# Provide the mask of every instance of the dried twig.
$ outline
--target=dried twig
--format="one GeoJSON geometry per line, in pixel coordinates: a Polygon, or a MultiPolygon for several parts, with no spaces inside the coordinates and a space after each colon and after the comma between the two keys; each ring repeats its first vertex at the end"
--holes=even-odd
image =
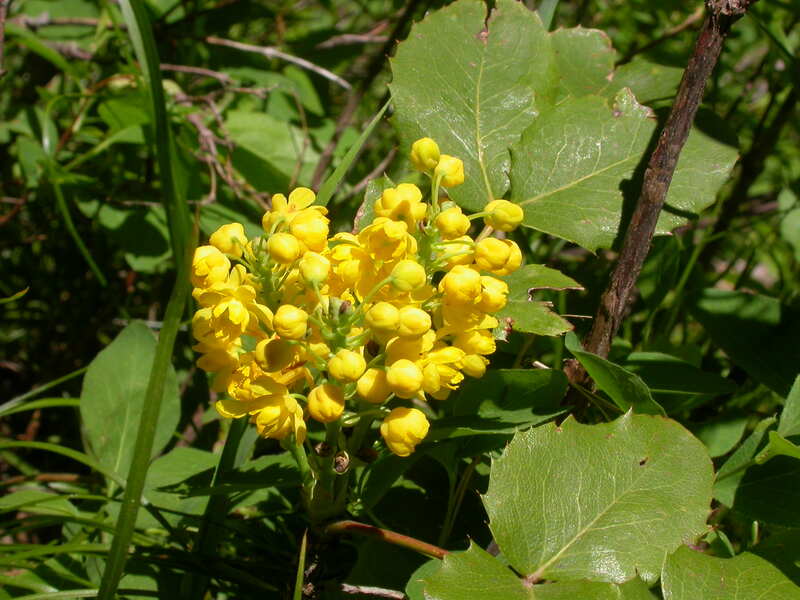
{"type": "Polygon", "coordinates": [[[378,43],[386,43],[389,38],[385,36],[366,34],[343,34],[332,37],[325,41],[317,44],[316,49],[329,49],[335,47],[347,45],[367,44],[378,43]]]}
{"type": "Polygon", "coordinates": [[[4,59],[5,26],[8,5],[11,0],[0,0],[0,79],[7,73],[3,67],[4,59]]]}
{"type": "Polygon", "coordinates": [[[351,585],[349,584],[343,583],[340,588],[343,593],[366,596],[371,596],[377,598],[384,598],[394,600],[404,600],[408,597],[403,592],[394,590],[370,586],[351,585]]]}
{"type": "Polygon", "coordinates": [[[647,51],[659,45],[665,41],[678,35],[701,21],[704,13],[703,6],[697,6],[699,7],[681,23],[668,29],[659,37],[638,48],[632,49],[628,54],[618,61],[617,65],[621,65],[630,62],[636,55],[647,51]]]}
{"type": "Polygon", "coordinates": [[[350,92],[350,94],[337,122],[334,134],[330,141],[321,154],[312,178],[311,188],[318,189],[323,179],[341,135],[349,125],[363,97],[381,70],[385,60],[394,45],[396,40],[401,34],[415,12],[420,0],[410,0],[397,20],[395,26],[381,50],[370,58],[364,75],[360,77],[358,86],[350,92]]]}
{"type": "Polygon", "coordinates": [[[397,153],[397,147],[392,147],[382,161],[360,181],[352,188],[346,198],[350,198],[358,194],[366,188],[370,181],[384,174],[386,169],[394,159],[397,153]]]}
{"type": "Polygon", "coordinates": [[[338,535],[351,534],[380,539],[388,543],[407,548],[433,558],[443,559],[450,551],[418,539],[385,529],[350,520],[344,520],[332,523],[325,528],[325,535],[338,535]]]}
{"type": "MultiPolygon", "coordinates": [[[[598,307],[593,326],[585,344],[587,350],[604,357],[608,355],[612,339],[621,324],[632,290],[649,250],[657,221],[673,176],[680,153],[685,143],[709,78],[718,60],[724,40],[734,22],[743,16],[747,9],[755,0],[707,0],[708,15],[698,36],[693,53],[685,70],[669,116],[661,132],[656,148],[650,158],[644,177],[641,193],[625,235],[620,256],[598,307]]],[[[576,361],[567,365],[567,372],[573,382],[585,381],[586,373],[576,361]]]]}
{"type": "Polygon", "coordinates": [[[234,83],[232,78],[227,74],[200,67],[196,67],[192,66],[161,63],[159,68],[164,71],[168,71],[179,72],[198,75],[218,80],[223,85],[231,85],[234,83]]]}
{"type": "Polygon", "coordinates": [[[273,47],[267,46],[258,46],[212,36],[204,38],[206,42],[211,44],[229,47],[248,52],[257,53],[269,58],[277,58],[296,65],[313,72],[333,82],[347,90],[351,90],[351,85],[346,81],[334,73],[307,60],[281,51],[273,47]]]}

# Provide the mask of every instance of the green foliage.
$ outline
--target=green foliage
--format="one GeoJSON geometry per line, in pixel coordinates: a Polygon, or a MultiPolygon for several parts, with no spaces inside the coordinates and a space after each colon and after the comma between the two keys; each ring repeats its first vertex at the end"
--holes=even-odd
{"type": "MultiPolygon", "coordinates": [[[[367,598],[404,592],[410,600],[800,598],[800,318],[800,126],[797,116],[800,12],[787,0],[756,4],[731,30],[674,175],[654,241],[608,357],[591,354],[582,348],[639,194],[645,167],[670,109],[703,18],[701,3],[589,0],[420,3],[342,0],[302,3],[20,0],[7,6],[0,106],[0,228],[0,392],[0,599],[93,597],[146,598],[367,598]],[[416,405],[436,420],[414,454],[400,459],[379,443],[335,456],[345,492],[341,517],[363,524],[339,536],[308,520],[299,465],[277,441],[259,439],[245,419],[227,423],[212,407],[222,393],[194,363],[185,260],[195,224],[201,245],[220,225],[240,221],[249,237],[257,236],[272,194],[313,186],[335,231],[359,231],[374,218],[374,201],[400,181],[428,182],[408,165],[408,146],[423,135],[465,162],[466,182],[440,192],[470,214],[500,197],[524,208],[522,228],[492,233],[476,213],[469,233],[515,241],[525,260],[521,269],[502,277],[510,290],[494,334],[497,348],[483,378],[468,378],[445,400],[416,405]],[[562,369],[574,357],[592,381],[573,382],[562,369]]],[[[305,451],[311,460],[324,459],[327,435],[349,447],[358,427],[332,432],[311,424],[305,451]]]]}

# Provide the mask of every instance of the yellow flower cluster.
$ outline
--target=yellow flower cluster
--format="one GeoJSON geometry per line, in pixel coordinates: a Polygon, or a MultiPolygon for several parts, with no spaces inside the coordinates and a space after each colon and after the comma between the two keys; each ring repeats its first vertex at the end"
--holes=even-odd
{"type": "Polygon", "coordinates": [[[197,248],[192,265],[193,294],[199,306],[192,323],[201,368],[214,374],[213,389],[223,394],[215,407],[225,418],[249,415],[262,436],[281,439],[291,436],[298,445],[306,439],[307,417],[322,423],[342,423],[382,415],[381,434],[390,451],[406,457],[428,433],[425,398],[444,399],[468,376],[481,377],[496,346],[492,332],[499,322],[492,315],[504,307],[509,287],[499,278],[521,266],[521,251],[512,240],[484,236],[475,242],[468,234],[473,219],[483,217],[486,230],[511,231],[523,219],[520,207],[504,200],[491,201],[483,212],[468,217],[450,200],[439,201],[439,188],[456,186],[465,180],[462,161],[441,153],[436,143],[427,137],[414,143],[410,159],[416,168],[432,177],[431,202],[427,204],[419,187],[406,182],[385,190],[374,205],[374,220],[359,232],[330,234],[326,208],[314,205],[315,194],[306,187],[272,197],[272,207],[262,219],[264,234],[249,240],[241,224],[223,225],[211,236],[209,244],[197,248]]]}

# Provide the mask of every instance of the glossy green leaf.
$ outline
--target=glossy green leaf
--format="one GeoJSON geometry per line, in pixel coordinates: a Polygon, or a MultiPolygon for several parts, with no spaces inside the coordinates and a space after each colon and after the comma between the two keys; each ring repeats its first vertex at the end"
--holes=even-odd
{"type": "Polygon", "coordinates": [[[509,300],[528,300],[533,292],[540,290],[583,290],[582,286],[572,278],[555,269],[537,264],[527,264],[509,275],[501,277],[509,287],[509,300]]]}
{"type": "Polygon", "coordinates": [[[736,418],[721,418],[705,422],[692,429],[694,434],[702,441],[706,444],[711,457],[717,457],[725,455],[733,449],[740,440],[745,430],[748,420],[744,417],[738,417],[736,418]]]}
{"type": "Polygon", "coordinates": [[[782,573],[796,584],[800,586],[800,530],[791,529],[780,532],[774,532],[765,540],[748,549],[753,553],[765,559],[780,569],[782,573]]]}
{"type": "Polygon", "coordinates": [[[765,560],[753,554],[743,553],[733,558],[725,559],[708,556],[684,546],[667,559],[662,576],[662,589],[665,600],[729,600],[739,598],[750,600],[793,600],[800,599],[800,588],[783,575],[777,568],[765,560]]]}
{"type": "Polygon", "coordinates": [[[547,336],[558,336],[572,330],[574,326],[549,308],[548,303],[533,301],[519,301],[509,300],[504,308],[495,314],[503,328],[521,332],[547,336]]]}
{"type": "Polygon", "coordinates": [[[640,57],[635,57],[632,61],[621,66],[615,71],[612,81],[608,84],[607,93],[614,94],[624,87],[630,88],[640,103],[647,104],[659,100],[672,98],[675,94],[684,70],[678,67],[659,64],[650,62],[640,57]]]}
{"type": "Polygon", "coordinates": [[[581,364],[592,378],[599,389],[606,393],[623,412],[631,408],[637,413],[665,415],[664,409],[653,399],[649,388],[639,376],[610,361],[599,356],[583,350],[574,334],[570,334],[564,339],[567,348],[581,364]]]}
{"type": "Polygon", "coordinates": [[[469,549],[463,552],[454,552],[445,557],[439,568],[434,570],[435,563],[427,563],[419,576],[426,600],[528,600],[572,600],[579,598],[598,600],[648,600],[653,598],[643,583],[635,581],[622,586],[609,583],[582,581],[573,581],[533,585],[524,581],[499,560],[471,542],[469,549]]]}
{"type": "Polygon", "coordinates": [[[559,427],[549,424],[518,433],[502,457],[494,462],[488,490],[484,500],[494,538],[508,562],[518,573],[556,581],[583,579],[621,583],[638,575],[648,583],[657,579],[666,554],[703,532],[711,505],[712,465],[703,444],[677,423],[659,416],[627,414],[610,423],[584,426],[569,418],[559,427]]]}
{"type": "Polygon", "coordinates": [[[766,385],[783,397],[788,395],[796,378],[800,357],[800,346],[797,341],[800,330],[800,312],[781,304],[777,299],[758,294],[705,288],[690,307],[691,314],[699,321],[714,341],[730,358],[756,380],[766,385]]]}
{"type": "Polygon", "coordinates": [[[729,507],[733,505],[736,490],[747,468],[752,462],[761,443],[768,429],[776,420],[771,417],[759,421],[754,430],[740,446],[719,469],[716,475],[714,489],[714,497],[721,502],[729,507]]]}
{"type": "MultiPolygon", "coordinates": [[[[400,44],[391,64],[393,77],[390,87],[395,108],[395,123],[401,134],[409,143],[421,137],[431,137],[439,143],[442,152],[463,159],[466,182],[448,191],[459,204],[477,211],[488,201],[502,196],[508,188],[509,147],[535,118],[534,97],[538,78],[547,73],[552,60],[548,36],[538,16],[520,3],[509,0],[500,0],[488,21],[485,4],[475,0],[461,0],[429,15],[414,26],[406,41],[400,44]]],[[[549,75],[547,82],[540,82],[540,88],[550,87],[549,75]]]]}
{"type": "Polygon", "coordinates": [[[733,510],[752,520],[757,520],[762,523],[785,527],[800,528],[800,464],[800,460],[794,457],[784,456],[777,456],[762,464],[757,464],[747,468],[736,487],[732,505],[733,510]]]}
{"type": "MultiPolygon", "coordinates": [[[[92,362],[84,378],[81,396],[81,415],[92,454],[103,464],[122,474],[127,474],[132,459],[136,435],[144,405],[145,393],[156,350],[156,337],[142,322],[132,322],[92,362]]],[[[163,396],[164,409],[156,423],[153,449],[149,458],[158,454],[169,441],[181,415],[177,380],[173,369],[169,365],[163,396]]]]}

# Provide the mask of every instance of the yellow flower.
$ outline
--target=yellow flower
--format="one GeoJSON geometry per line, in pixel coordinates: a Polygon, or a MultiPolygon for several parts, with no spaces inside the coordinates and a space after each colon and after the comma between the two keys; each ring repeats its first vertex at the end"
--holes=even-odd
{"type": "Polygon", "coordinates": [[[221,415],[228,418],[238,418],[248,414],[252,415],[277,398],[288,394],[288,388],[264,373],[250,357],[245,357],[242,365],[232,374],[226,391],[231,398],[225,398],[217,402],[215,406],[221,415]]]}
{"type": "Polygon", "coordinates": [[[273,323],[275,332],[282,338],[296,340],[302,339],[305,335],[307,330],[308,312],[293,305],[286,304],[279,307],[274,316],[273,323]]]}
{"type": "Polygon", "coordinates": [[[222,283],[227,279],[231,266],[229,259],[217,248],[210,245],[196,247],[192,264],[191,279],[192,283],[195,288],[206,288],[216,283],[222,283]]]}
{"type": "Polygon", "coordinates": [[[457,265],[461,265],[465,266],[469,265],[473,262],[474,250],[474,242],[467,234],[449,241],[445,249],[442,253],[441,260],[446,261],[448,268],[452,268],[457,265]]]}
{"type": "Polygon", "coordinates": [[[209,243],[224,253],[232,255],[238,258],[242,256],[243,251],[248,242],[243,225],[239,223],[232,223],[220,226],[210,237],[209,243]]]}
{"type": "Polygon", "coordinates": [[[478,300],[482,291],[481,284],[480,274],[475,270],[466,266],[458,265],[452,268],[442,279],[439,285],[439,289],[445,296],[446,301],[458,304],[472,304],[478,300]]]}
{"type": "Polygon", "coordinates": [[[366,370],[357,383],[357,393],[366,401],[373,404],[380,404],[386,401],[386,400],[392,392],[387,380],[386,371],[375,368],[371,368],[366,370]]]}
{"type": "Polygon", "coordinates": [[[429,351],[434,345],[437,335],[434,330],[430,330],[422,336],[417,338],[406,338],[396,337],[389,340],[386,345],[386,364],[391,365],[403,359],[413,363],[417,361],[424,353],[429,351]]]}
{"type": "Polygon", "coordinates": [[[439,161],[434,171],[434,176],[442,176],[441,185],[447,188],[454,187],[463,183],[465,178],[463,162],[459,159],[446,154],[441,154],[439,161]]]}
{"type": "Polygon", "coordinates": [[[491,331],[477,329],[464,332],[456,335],[453,341],[453,345],[461,349],[467,354],[475,354],[486,355],[494,353],[496,346],[494,338],[491,331]]]}
{"type": "Polygon", "coordinates": [[[504,281],[488,276],[481,276],[482,293],[477,307],[481,310],[487,313],[495,313],[502,309],[506,304],[509,291],[508,285],[504,281]]]}
{"type": "Polygon", "coordinates": [[[408,232],[408,228],[405,222],[399,221],[393,221],[384,217],[377,217],[372,223],[361,231],[358,236],[359,241],[367,252],[376,259],[386,261],[405,258],[406,256],[416,254],[417,248],[416,240],[408,232]]]}
{"type": "Polygon", "coordinates": [[[520,266],[522,259],[521,251],[515,242],[508,240],[502,240],[490,237],[477,242],[475,246],[475,262],[478,269],[491,272],[496,275],[502,276],[510,274],[520,266]]]}
{"type": "Polygon", "coordinates": [[[337,420],[343,413],[345,404],[344,393],[341,387],[331,384],[325,384],[313,388],[308,395],[308,408],[310,416],[316,420],[323,423],[329,423],[337,420]]]}
{"type": "Polygon", "coordinates": [[[381,434],[390,450],[395,454],[402,457],[409,456],[415,448],[425,437],[429,430],[429,422],[423,413],[419,410],[414,408],[399,407],[394,409],[385,418],[380,427],[381,434]]]}
{"type": "Polygon", "coordinates": [[[404,306],[399,311],[399,325],[397,330],[397,334],[402,337],[411,337],[415,338],[421,336],[431,329],[432,324],[430,315],[422,309],[411,306],[404,306]]]}
{"type": "Polygon", "coordinates": [[[394,188],[389,188],[383,191],[381,197],[375,202],[374,211],[378,217],[386,217],[396,221],[404,221],[409,228],[414,228],[417,222],[424,218],[427,210],[427,205],[422,200],[422,193],[415,184],[403,183],[394,188]]]}
{"type": "Polygon", "coordinates": [[[364,358],[360,353],[346,349],[341,349],[329,360],[327,365],[328,373],[337,380],[345,382],[354,382],[358,380],[364,372],[366,368],[366,362],[364,358]]]}
{"type": "Polygon", "coordinates": [[[424,391],[437,399],[442,400],[448,396],[451,390],[455,390],[464,377],[457,367],[466,354],[461,349],[440,343],[435,348],[426,354],[423,361],[423,387],[424,391]]]}
{"type": "Polygon", "coordinates": [[[329,220],[318,211],[311,209],[307,209],[292,218],[290,225],[290,233],[296,237],[304,251],[309,250],[316,252],[322,252],[326,247],[329,230],[328,226],[329,220]]]}
{"type": "Polygon", "coordinates": [[[315,195],[313,191],[308,188],[300,187],[291,192],[288,199],[282,194],[274,194],[271,200],[272,210],[267,212],[262,219],[262,225],[266,233],[270,233],[274,225],[281,220],[285,220],[287,224],[291,222],[295,216],[308,209],[324,215],[327,211],[323,206],[311,206],[315,200],[315,195]]]}
{"type": "Polygon", "coordinates": [[[412,144],[410,158],[412,163],[417,170],[424,172],[430,172],[434,170],[438,163],[440,158],[440,151],[436,142],[430,138],[426,137],[418,140],[412,144]]]}
{"type": "Polygon", "coordinates": [[[435,224],[440,233],[445,240],[450,240],[458,238],[466,234],[469,229],[471,224],[469,219],[458,206],[453,206],[442,211],[435,219],[435,224]]]}
{"type": "Polygon", "coordinates": [[[285,339],[276,337],[271,338],[262,340],[257,343],[254,353],[255,359],[259,366],[266,372],[275,372],[280,371],[299,361],[300,347],[291,343],[285,339]]]}
{"type": "Polygon", "coordinates": [[[389,366],[386,371],[387,381],[391,389],[398,397],[407,399],[416,396],[422,387],[423,379],[423,375],[421,370],[417,364],[406,359],[400,359],[389,366]]]}
{"type": "Polygon", "coordinates": [[[489,362],[487,359],[480,355],[476,354],[469,354],[464,357],[461,362],[461,370],[470,377],[480,378],[485,374],[487,366],[489,362]]]}
{"type": "Polygon", "coordinates": [[[395,331],[399,325],[399,310],[393,305],[386,302],[379,302],[375,304],[366,312],[365,319],[367,326],[374,330],[385,332],[395,331]]]}
{"type": "Polygon", "coordinates": [[[299,241],[293,235],[283,232],[279,232],[270,236],[267,242],[267,248],[270,255],[273,259],[280,264],[287,265],[292,263],[300,257],[302,250],[299,241]]]}
{"type": "Polygon", "coordinates": [[[518,205],[508,201],[500,199],[491,201],[485,206],[484,211],[489,213],[484,219],[485,224],[495,229],[508,232],[513,230],[522,222],[524,215],[522,208],[518,205]]]}
{"type": "Polygon", "coordinates": [[[307,252],[300,260],[298,267],[303,280],[310,285],[318,285],[324,282],[328,277],[330,270],[330,261],[325,257],[315,252],[307,252]]]}
{"type": "Polygon", "coordinates": [[[255,425],[260,436],[280,440],[286,438],[289,434],[294,433],[295,443],[300,446],[305,440],[307,431],[302,408],[293,397],[287,394],[274,399],[271,403],[264,406],[255,416],[255,425]]]}
{"type": "Polygon", "coordinates": [[[415,261],[409,259],[405,259],[398,262],[393,268],[391,274],[391,283],[397,289],[404,292],[409,292],[417,289],[421,287],[426,283],[427,277],[424,267],[415,261]]]}

